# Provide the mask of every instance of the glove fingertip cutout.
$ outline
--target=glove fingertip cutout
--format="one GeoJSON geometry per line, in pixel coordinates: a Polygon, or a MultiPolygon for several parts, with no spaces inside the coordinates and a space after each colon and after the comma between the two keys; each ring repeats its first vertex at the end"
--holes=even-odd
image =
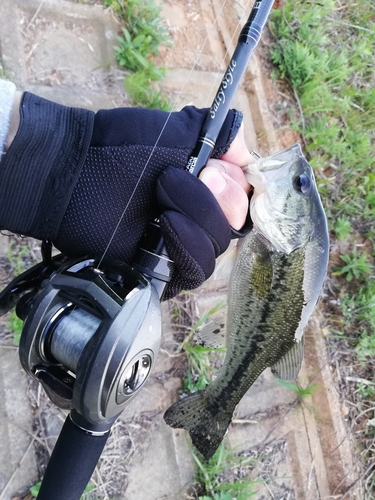
{"type": "Polygon", "coordinates": [[[158,201],[163,209],[180,213],[195,222],[195,227],[200,227],[206,235],[211,241],[216,257],[225,251],[229,245],[231,238],[231,228],[224,214],[217,201],[211,192],[199,179],[187,172],[173,167],[168,167],[158,179],[157,186],[157,193],[158,201]]]}

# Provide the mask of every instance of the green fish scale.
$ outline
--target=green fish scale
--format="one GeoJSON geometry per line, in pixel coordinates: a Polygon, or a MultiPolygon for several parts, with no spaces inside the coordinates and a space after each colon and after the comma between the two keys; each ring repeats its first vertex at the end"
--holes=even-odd
{"type": "Polygon", "coordinates": [[[235,407],[249,388],[264,370],[282,358],[295,342],[295,332],[299,323],[304,302],[304,296],[302,287],[303,281],[304,248],[297,249],[288,255],[278,252],[270,252],[254,230],[246,239],[240,249],[230,286],[228,309],[228,321],[229,337],[227,354],[222,368],[217,378],[205,390],[208,403],[207,409],[213,415],[220,411],[227,413],[233,413],[235,407]],[[264,283],[267,283],[267,272],[271,277],[268,290],[262,292],[250,284],[255,280],[258,284],[265,275],[264,283]]]}

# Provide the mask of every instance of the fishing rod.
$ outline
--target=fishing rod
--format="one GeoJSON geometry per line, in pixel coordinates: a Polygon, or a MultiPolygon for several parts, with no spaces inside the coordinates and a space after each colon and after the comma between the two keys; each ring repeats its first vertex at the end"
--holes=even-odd
{"type": "Polygon", "coordinates": [[[196,146],[192,152],[186,168],[189,172],[197,176],[206,165],[210,157],[221,129],[231,105],[232,101],[248,65],[251,56],[260,39],[263,30],[275,0],[261,0],[255,2],[249,17],[240,33],[236,47],[217,92],[205,121],[204,122],[196,146]]]}
{"type": "MultiPolygon", "coordinates": [[[[275,0],[261,0],[255,2],[248,19],[240,33],[235,50],[228,65],[206,118],[202,126],[197,143],[188,160],[185,170],[197,176],[206,165],[210,157],[223,124],[230,109],[231,103],[246,70],[251,56],[260,39],[263,30],[275,0]]],[[[141,241],[133,263],[133,267],[151,279],[161,299],[167,284],[170,280],[174,270],[174,263],[170,260],[164,244],[158,219],[150,223],[141,241]]],[[[237,238],[244,235],[232,228],[232,232],[237,238]]]]}
{"type": "MultiPolygon", "coordinates": [[[[42,385],[54,404],[70,412],[66,419],[48,464],[37,500],[79,500],[93,472],[108,438],[111,426],[127,404],[141,389],[151,372],[159,351],[161,339],[161,324],[160,301],[173,271],[173,263],[167,254],[158,224],[154,220],[142,239],[138,256],[131,267],[119,262],[105,262],[95,259],[69,259],[61,254],[52,257],[50,242],[42,242],[42,262],[15,278],[0,294],[0,313],[4,313],[16,304],[16,313],[24,322],[20,343],[20,360],[25,371],[42,385]]],[[[236,91],[265,25],[274,0],[261,0],[255,2],[249,17],[239,36],[237,45],[204,123],[196,146],[185,169],[196,177],[207,163],[236,91]]]]}

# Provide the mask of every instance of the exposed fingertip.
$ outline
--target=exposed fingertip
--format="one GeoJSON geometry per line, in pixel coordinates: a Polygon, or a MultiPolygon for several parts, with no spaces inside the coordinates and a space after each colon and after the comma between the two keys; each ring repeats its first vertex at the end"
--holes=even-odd
{"type": "Polygon", "coordinates": [[[207,186],[214,195],[218,195],[222,193],[226,189],[227,185],[227,181],[220,172],[215,169],[208,167],[206,167],[202,172],[200,176],[200,180],[207,186]]]}

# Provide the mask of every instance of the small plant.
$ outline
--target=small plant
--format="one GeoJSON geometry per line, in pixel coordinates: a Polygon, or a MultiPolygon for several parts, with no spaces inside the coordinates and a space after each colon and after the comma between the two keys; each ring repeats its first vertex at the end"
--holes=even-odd
{"type": "Polygon", "coordinates": [[[33,498],[36,498],[39,493],[42,482],[40,481],[38,482],[30,488],[30,492],[33,498]]]}
{"type": "Polygon", "coordinates": [[[299,400],[301,401],[308,396],[312,396],[317,389],[319,387],[315,384],[310,385],[305,388],[303,388],[297,384],[291,382],[278,379],[277,378],[277,382],[281,385],[291,390],[297,394],[299,400]]]}
{"type": "Polygon", "coordinates": [[[365,252],[360,255],[355,251],[354,251],[349,254],[343,255],[339,255],[341,259],[346,265],[336,270],[335,273],[336,274],[344,275],[349,282],[356,278],[357,280],[362,279],[366,279],[370,275],[373,270],[373,266],[368,260],[368,256],[365,252]]]}
{"type": "Polygon", "coordinates": [[[214,316],[225,307],[225,303],[219,303],[201,316],[199,320],[193,325],[189,334],[181,346],[184,350],[186,355],[188,367],[186,377],[184,381],[183,387],[185,391],[192,392],[202,389],[208,385],[212,379],[212,375],[216,372],[216,368],[214,366],[214,362],[220,354],[225,352],[225,348],[214,348],[195,344],[191,346],[190,340],[198,330],[214,316]]]}
{"type": "MultiPolygon", "coordinates": [[[[39,481],[39,482],[32,486],[29,490],[33,498],[37,498],[38,495],[41,487],[42,481],[39,481]]],[[[85,494],[90,492],[94,489],[95,489],[95,486],[93,485],[89,485],[85,488],[84,493],[84,495],[81,498],[81,500],[86,500],[86,496],[85,494]]]]}
{"type": "Polygon", "coordinates": [[[154,67],[150,69],[146,68],[144,70],[138,71],[126,77],[124,81],[124,87],[129,96],[134,104],[154,109],[160,109],[165,111],[169,111],[171,106],[169,102],[155,84],[159,80],[164,76],[164,70],[154,67]]]}
{"type": "Polygon", "coordinates": [[[130,70],[135,71],[140,67],[147,68],[151,68],[151,63],[146,58],[150,55],[149,38],[143,32],[137,36],[132,38],[129,32],[126,28],[123,28],[123,37],[117,37],[119,45],[115,47],[117,59],[120,66],[123,66],[130,70]]]}
{"type": "Polygon", "coordinates": [[[198,345],[192,346],[186,343],[184,344],[184,348],[188,364],[187,374],[183,384],[184,391],[193,392],[205,388],[211,381],[212,375],[215,370],[209,362],[209,354],[217,351],[216,349],[205,347],[198,345]]]}
{"type": "Polygon", "coordinates": [[[152,56],[158,55],[160,45],[171,45],[171,39],[160,17],[161,7],[155,4],[153,0],[103,0],[104,5],[113,9],[115,13],[123,22],[122,35],[117,37],[118,44],[115,48],[117,63],[131,73],[124,80],[124,87],[134,104],[152,108],[169,109],[170,105],[167,100],[155,86],[155,82],[159,81],[165,76],[165,71],[152,63],[152,56]]]}
{"type": "Polygon", "coordinates": [[[375,402],[375,384],[371,385],[362,382],[358,382],[357,385],[357,389],[359,396],[362,400],[374,400],[375,402]]]}
{"type": "Polygon", "coordinates": [[[375,331],[371,335],[365,330],[361,335],[355,350],[359,360],[363,363],[368,360],[373,360],[375,357],[375,331]]]}
{"type": "Polygon", "coordinates": [[[334,227],[335,234],[339,241],[343,241],[350,235],[351,229],[351,225],[350,220],[344,217],[338,217],[334,227]]]}
{"type": "Polygon", "coordinates": [[[250,457],[245,457],[235,454],[222,443],[209,461],[204,458],[192,448],[191,452],[197,467],[197,481],[201,486],[203,490],[203,495],[198,497],[199,500],[248,500],[255,495],[254,482],[244,479],[238,479],[238,477],[247,476],[249,471],[254,467],[254,458],[250,457]]]}
{"type": "Polygon", "coordinates": [[[12,332],[13,334],[13,342],[15,346],[19,345],[21,335],[23,326],[23,322],[16,314],[14,310],[10,312],[7,326],[8,330],[12,332]]]}

